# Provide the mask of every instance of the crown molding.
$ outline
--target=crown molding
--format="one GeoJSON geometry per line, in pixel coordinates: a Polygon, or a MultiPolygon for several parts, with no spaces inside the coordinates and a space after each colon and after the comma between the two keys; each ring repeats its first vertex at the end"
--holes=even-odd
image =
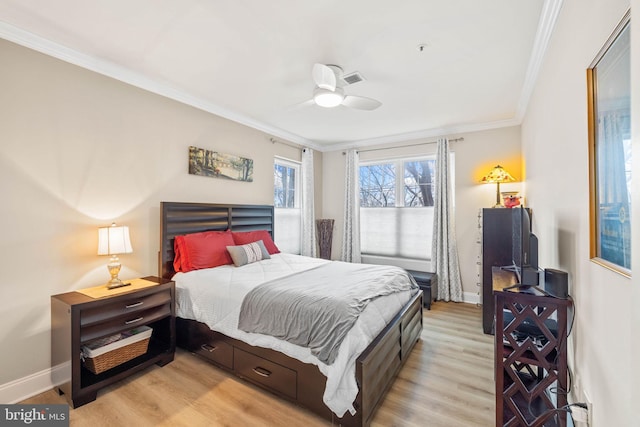
{"type": "Polygon", "coordinates": [[[223,108],[161,82],[155,81],[139,73],[134,72],[117,64],[88,55],[41,37],[4,22],[0,21],[0,37],[9,41],[61,60],[148,91],[244,125],[276,137],[284,139],[299,145],[319,149],[317,144],[309,140],[281,129],[269,126],[251,118],[223,108]]]}
{"type": "Polygon", "coordinates": [[[436,128],[407,133],[393,135],[376,138],[325,145],[323,151],[334,151],[397,143],[444,136],[449,136],[495,129],[520,125],[522,122],[513,118],[498,121],[469,124],[462,124],[445,127],[436,128]]]}
{"type": "Polygon", "coordinates": [[[519,101],[516,110],[515,119],[520,122],[523,120],[534,88],[537,81],[542,64],[561,9],[563,5],[564,0],[545,0],[543,6],[527,70],[519,101]]]}

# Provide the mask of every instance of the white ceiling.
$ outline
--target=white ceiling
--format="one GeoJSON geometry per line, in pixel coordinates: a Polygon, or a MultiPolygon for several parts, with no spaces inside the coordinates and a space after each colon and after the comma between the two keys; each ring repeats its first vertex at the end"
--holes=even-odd
{"type": "Polygon", "coordinates": [[[562,0],[404,0],[393,2],[378,0],[135,0],[1,0],[0,5],[0,37],[257,128],[272,135],[325,150],[390,141],[396,141],[519,124],[562,0]],[[330,110],[312,104],[298,105],[311,98],[314,87],[310,71],[315,62],[340,65],[346,72],[359,71],[366,80],[344,88],[346,93],[381,100],[382,106],[374,111],[360,111],[341,106],[330,110]],[[421,53],[416,46],[427,44],[421,53]]]}

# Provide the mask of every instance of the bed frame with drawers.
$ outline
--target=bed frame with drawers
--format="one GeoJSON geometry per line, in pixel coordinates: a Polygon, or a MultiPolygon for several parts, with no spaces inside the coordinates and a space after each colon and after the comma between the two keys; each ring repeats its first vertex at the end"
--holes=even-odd
{"type": "MultiPolygon", "coordinates": [[[[356,379],[360,390],[354,403],[356,415],[347,412],[341,419],[332,413],[322,400],[326,378],[315,365],[302,362],[273,350],[252,346],[209,329],[205,324],[192,320],[176,318],[177,345],[206,359],[215,365],[271,392],[310,410],[338,425],[349,426],[369,426],[374,414],[420,336],[422,329],[423,293],[419,292],[402,308],[356,360],[356,379]]],[[[159,264],[161,277],[170,278],[175,274],[173,264],[175,236],[185,234],[212,230],[223,231],[228,229],[234,231],[268,230],[273,237],[274,227],[274,207],[267,205],[235,205],[171,202],[161,202],[161,236],[159,264]]]]}

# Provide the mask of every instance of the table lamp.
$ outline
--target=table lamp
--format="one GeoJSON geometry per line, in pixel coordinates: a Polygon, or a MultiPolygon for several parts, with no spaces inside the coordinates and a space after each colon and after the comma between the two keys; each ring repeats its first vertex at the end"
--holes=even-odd
{"type": "Polygon", "coordinates": [[[496,208],[503,207],[501,202],[500,193],[500,183],[516,181],[501,165],[496,165],[488,174],[481,179],[482,183],[497,183],[496,198],[496,205],[492,207],[496,208]]]}
{"type": "Polygon", "coordinates": [[[123,283],[118,277],[121,268],[121,264],[117,254],[132,253],[132,248],[130,239],[128,226],[118,226],[114,223],[109,227],[103,227],[98,229],[98,255],[110,255],[111,257],[107,266],[112,279],[106,285],[108,289],[112,289],[130,285],[130,283],[123,283]]]}

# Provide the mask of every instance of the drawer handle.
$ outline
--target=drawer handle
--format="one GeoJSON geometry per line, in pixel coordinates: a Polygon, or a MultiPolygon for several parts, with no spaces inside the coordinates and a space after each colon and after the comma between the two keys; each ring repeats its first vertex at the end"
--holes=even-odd
{"type": "Polygon", "coordinates": [[[128,325],[139,322],[139,321],[143,320],[143,317],[138,317],[138,318],[131,320],[123,322],[126,324],[124,325],[128,325]]]}
{"type": "Polygon", "coordinates": [[[252,369],[255,373],[263,377],[269,377],[272,373],[272,372],[266,369],[260,367],[256,367],[252,369]]]}
{"type": "Polygon", "coordinates": [[[130,304],[125,306],[125,309],[128,309],[140,306],[144,304],[145,303],[141,301],[136,303],[130,304]]]}
{"type": "Polygon", "coordinates": [[[211,353],[212,352],[216,350],[216,347],[208,344],[202,344],[201,347],[202,349],[211,353]]]}

